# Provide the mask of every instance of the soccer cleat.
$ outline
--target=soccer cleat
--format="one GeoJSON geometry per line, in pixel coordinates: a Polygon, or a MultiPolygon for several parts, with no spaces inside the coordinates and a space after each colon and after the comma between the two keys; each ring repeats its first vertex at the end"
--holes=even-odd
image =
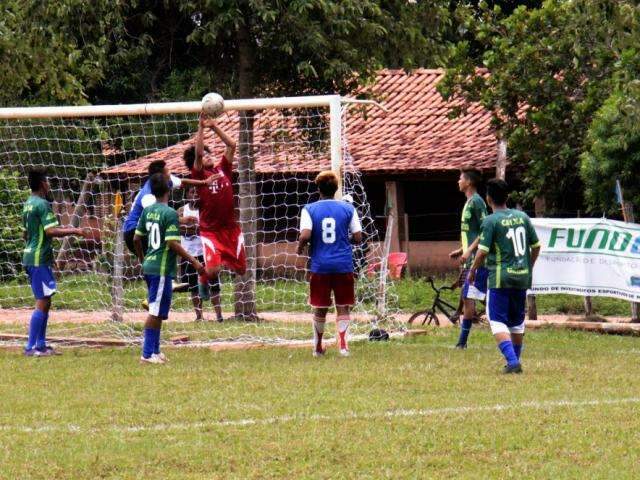
{"type": "Polygon", "coordinates": [[[39,357],[44,356],[42,352],[33,348],[34,349],[24,350],[24,356],[29,357],[39,357]]]}
{"type": "Polygon", "coordinates": [[[140,359],[140,363],[143,364],[153,364],[160,365],[165,364],[165,361],[161,359],[158,355],[153,354],[152,356],[148,358],[142,357],[140,359]]]}
{"type": "Polygon", "coordinates": [[[350,351],[347,349],[340,349],[340,351],[339,352],[342,357],[349,357],[350,355],[350,351]]]}
{"type": "Polygon", "coordinates": [[[217,320],[218,323],[222,323],[224,322],[224,318],[221,316],[222,317],[218,317],[217,320]]]}
{"type": "Polygon", "coordinates": [[[503,372],[505,374],[519,374],[523,372],[522,368],[520,364],[518,364],[511,366],[507,365],[504,367],[503,372]]]}
{"type": "Polygon", "coordinates": [[[457,343],[455,346],[456,349],[458,349],[462,350],[467,349],[467,344],[465,343],[457,343]]]}
{"type": "Polygon", "coordinates": [[[45,346],[44,349],[38,349],[42,355],[40,356],[55,356],[62,355],[62,353],[56,350],[51,346],[45,346]]]}
{"type": "Polygon", "coordinates": [[[322,357],[325,355],[326,351],[325,349],[317,350],[314,349],[313,353],[313,357],[317,358],[322,357]]]}
{"type": "Polygon", "coordinates": [[[147,299],[143,299],[145,300],[142,300],[141,305],[143,309],[148,311],[149,309],[149,304],[147,299]]]}
{"type": "Polygon", "coordinates": [[[161,352],[157,354],[153,354],[152,356],[154,355],[160,358],[164,363],[168,363],[168,359],[165,355],[165,354],[161,352]]]}

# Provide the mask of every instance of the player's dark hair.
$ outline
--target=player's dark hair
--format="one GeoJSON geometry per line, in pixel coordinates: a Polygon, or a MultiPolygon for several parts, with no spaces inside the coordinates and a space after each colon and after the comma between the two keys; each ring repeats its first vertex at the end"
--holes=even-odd
{"type": "Polygon", "coordinates": [[[28,180],[29,186],[32,192],[36,192],[36,191],[40,190],[42,183],[47,180],[47,174],[45,170],[40,168],[35,168],[28,171],[28,180]]]}
{"type": "Polygon", "coordinates": [[[482,176],[481,171],[474,167],[462,167],[460,171],[465,178],[469,181],[474,188],[478,188],[482,181],[482,176]]]}
{"type": "MultiPolygon", "coordinates": [[[[196,156],[196,150],[195,145],[191,145],[184,150],[183,155],[183,159],[186,167],[191,171],[195,162],[196,156]]],[[[209,148],[205,144],[204,148],[205,152],[210,152],[209,148]]]]}
{"type": "Polygon", "coordinates": [[[148,174],[151,176],[158,173],[163,173],[166,166],[166,162],[163,160],[158,160],[151,162],[148,167],[148,174]]]}
{"type": "Polygon", "coordinates": [[[161,198],[169,191],[169,187],[167,181],[162,173],[156,173],[151,176],[150,179],[151,193],[157,198],[161,198]]]}
{"type": "Polygon", "coordinates": [[[495,178],[487,181],[487,196],[491,198],[495,205],[505,205],[509,193],[509,189],[507,184],[504,180],[495,178]]]}
{"type": "Polygon", "coordinates": [[[321,171],[314,180],[318,188],[324,197],[333,198],[335,194],[338,189],[338,179],[336,175],[333,171],[321,171]]]}

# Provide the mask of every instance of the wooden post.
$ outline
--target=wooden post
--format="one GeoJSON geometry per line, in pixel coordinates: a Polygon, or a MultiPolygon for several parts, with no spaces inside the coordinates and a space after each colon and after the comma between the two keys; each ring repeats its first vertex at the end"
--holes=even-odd
{"type": "Polygon", "coordinates": [[[111,317],[113,321],[122,322],[124,309],[123,302],[123,298],[124,290],[123,285],[124,263],[124,235],[122,229],[122,222],[119,218],[115,223],[116,233],[113,256],[112,291],[112,315],[111,317]]]}
{"type": "MultiPolygon", "coordinates": [[[[593,315],[593,310],[592,299],[590,296],[587,296],[583,297],[583,302],[585,313],[585,317],[589,317],[593,315]]],[[[581,212],[579,209],[577,212],[577,218],[581,218],[581,212]]]]}
{"type": "MultiPolygon", "coordinates": [[[[527,295],[527,304],[528,316],[529,320],[537,320],[537,310],[536,295],[527,295]]],[[[546,209],[546,202],[544,197],[536,197],[534,200],[534,206],[536,217],[543,217],[546,209]]]]}
{"type": "MultiPolygon", "coordinates": [[[[82,188],[71,218],[71,226],[77,228],[80,224],[82,215],[83,215],[86,209],[87,197],[91,192],[92,186],[95,179],[94,174],[88,173],[83,183],[82,188]]],[[[71,237],[64,237],[60,250],[56,258],[56,263],[58,269],[62,269],[64,265],[63,261],[69,248],[71,237]]]]}
{"type": "MultiPolygon", "coordinates": [[[[634,223],[635,221],[635,216],[632,202],[623,201],[622,205],[623,217],[625,222],[634,223]]],[[[640,303],[634,302],[631,305],[631,322],[636,323],[640,323],[640,303]]]]}
{"type": "MultiPolygon", "coordinates": [[[[393,216],[396,221],[398,221],[403,218],[404,210],[402,190],[402,185],[397,181],[386,181],[385,184],[387,199],[386,212],[387,216],[393,216]]],[[[393,232],[393,237],[391,237],[391,243],[390,245],[391,251],[396,252],[401,251],[402,246],[401,241],[401,236],[402,230],[399,228],[395,228],[393,232]]]]}
{"type": "Polygon", "coordinates": [[[404,213],[404,231],[405,253],[407,254],[407,258],[406,273],[409,278],[411,274],[410,259],[410,249],[409,226],[409,218],[408,214],[404,213]]]}

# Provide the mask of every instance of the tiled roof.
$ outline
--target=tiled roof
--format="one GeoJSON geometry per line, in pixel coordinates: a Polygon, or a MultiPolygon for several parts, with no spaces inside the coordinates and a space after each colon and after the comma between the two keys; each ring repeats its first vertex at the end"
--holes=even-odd
{"type": "MultiPolygon", "coordinates": [[[[444,74],[442,70],[419,69],[410,73],[400,70],[381,70],[373,84],[367,88],[390,111],[386,113],[376,107],[352,105],[345,125],[348,150],[356,168],[364,172],[377,173],[437,171],[455,170],[464,165],[472,164],[481,169],[494,168],[497,154],[497,140],[490,126],[491,114],[478,105],[471,105],[464,116],[453,120],[447,119],[451,104],[445,102],[435,88],[444,74]]],[[[326,122],[326,118],[312,117],[306,128],[301,128],[294,118],[283,116],[282,112],[265,110],[258,113],[255,120],[255,168],[258,173],[291,172],[313,172],[329,167],[329,147],[327,138],[312,138],[315,132],[329,130],[324,126],[313,122],[326,122]]],[[[172,171],[179,174],[187,174],[182,162],[182,151],[193,142],[193,137],[175,145],[111,168],[102,173],[109,174],[144,175],[150,161],[164,159],[172,171]]],[[[236,113],[228,113],[219,119],[220,126],[234,138],[238,138],[238,118],[236,113]]],[[[211,131],[206,131],[205,142],[216,156],[222,153],[222,144],[211,131]]]]}

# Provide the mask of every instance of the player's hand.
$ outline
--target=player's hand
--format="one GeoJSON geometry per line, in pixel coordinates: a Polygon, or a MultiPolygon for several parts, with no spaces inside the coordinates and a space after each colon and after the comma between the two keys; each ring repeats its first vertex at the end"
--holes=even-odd
{"type": "Polygon", "coordinates": [[[199,224],[198,219],[197,217],[189,216],[188,217],[184,217],[183,224],[185,226],[195,226],[199,224]]]}
{"type": "Polygon", "coordinates": [[[208,185],[212,184],[215,181],[223,177],[223,174],[219,173],[217,173],[211,175],[205,179],[205,183],[208,185]]]}
{"type": "Polygon", "coordinates": [[[194,264],[194,268],[200,276],[201,275],[206,275],[206,270],[204,266],[200,262],[196,260],[194,264]]]}
{"type": "Polygon", "coordinates": [[[449,253],[449,258],[454,259],[460,257],[462,254],[463,253],[461,248],[459,248],[449,253]]]}
{"type": "Polygon", "coordinates": [[[467,279],[469,284],[473,284],[475,281],[476,273],[476,269],[470,269],[468,274],[467,279]]]}
{"type": "Polygon", "coordinates": [[[463,264],[467,262],[471,255],[469,251],[465,252],[460,256],[460,263],[463,264]]]}
{"type": "Polygon", "coordinates": [[[79,236],[86,238],[88,238],[92,237],[92,229],[87,227],[83,227],[85,228],[77,228],[77,232],[76,235],[79,236]]]}

